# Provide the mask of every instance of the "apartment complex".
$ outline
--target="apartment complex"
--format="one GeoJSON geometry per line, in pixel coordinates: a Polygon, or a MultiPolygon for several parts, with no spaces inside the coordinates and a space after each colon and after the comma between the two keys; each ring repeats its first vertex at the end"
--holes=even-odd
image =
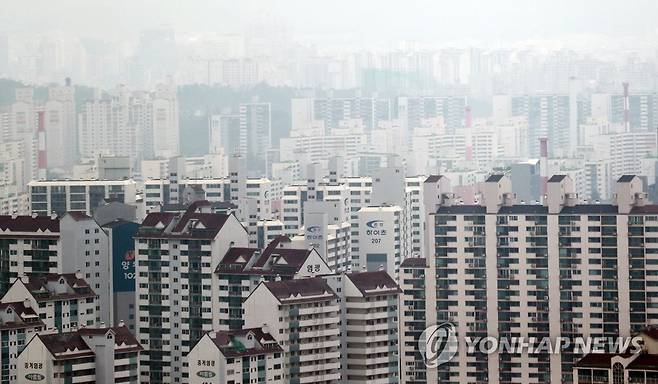
{"type": "Polygon", "coordinates": [[[247,247],[248,235],[235,216],[209,213],[205,210],[209,207],[192,205],[185,213],[150,213],[144,220],[135,237],[136,265],[135,269],[137,296],[137,336],[145,350],[142,357],[141,379],[150,383],[187,382],[187,362],[185,357],[195,342],[214,328],[213,319],[219,319],[219,301],[212,299],[219,296],[218,277],[213,273],[230,247],[247,247]]]}
{"type": "MultiPolygon", "coordinates": [[[[655,322],[653,276],[653,231],[658,223],[658,207],[647,204],[640,178],[627,175],[618,179],[614,204],[586,204],[578,200],[571,178],[561,175],[552,176],[547,183],[546,204],[516,204],[507,176],[493,175],[485,181],[482,205],[460,205],[449,195],[441,195],[439,207],[431,216],[435,225],[429,225],[429,239],[434,239],[431,258],[437,281],[436,313],[438,323],[449,322],[454,324],[460,337],[522,337],[526,338],[559,337],[574,338],[578,336],[607,337],[628,336],[655,322]]],[[[571,382],[574,363],[580,358],[572,346],[559,354],[540,353],[529,355],[468,352],[461,338],[456,359],[439,367],[439,379],[446,382],[485,381],[498,383],[525,382],[571,382]]]]}

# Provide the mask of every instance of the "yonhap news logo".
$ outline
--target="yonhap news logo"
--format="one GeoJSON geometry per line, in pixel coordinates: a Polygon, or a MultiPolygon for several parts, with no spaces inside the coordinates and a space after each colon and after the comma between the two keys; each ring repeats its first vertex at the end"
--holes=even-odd
{"type": "Polygon", "coordinates": [[[418,343],[419,350],[424,357],[425,363],[428,368],[435,368],[450,361],[456,354],[458,349],[458,341],[455,326],[450,323],[441,323],[443,324],[431,326],[425,329],[419,338],[418,343]]]}
{"type": "Polygon", "coordinates": [[[458,352],[460,340],[463,344],[463,353],[470,354],[479,353],[488,355],[496,353],[517,355],[522,354],[534,355],[551,354],[559,354],[566,351],[579,355],[583,355],[591,353],[618,353],[622,352],[635,354],[642,351],[643,345],[641,336],[627,337],[589,337],[579,336],[571,338],[565,337],[508,337],[497,337],[493,336],[479,337],[472,337],[468,336],[458,339],[456,325],[447,322],[442,324],[430,326],[423,331],[418,340],[418,348],[428,368],[435,368],[452,360],[458,352]]]}

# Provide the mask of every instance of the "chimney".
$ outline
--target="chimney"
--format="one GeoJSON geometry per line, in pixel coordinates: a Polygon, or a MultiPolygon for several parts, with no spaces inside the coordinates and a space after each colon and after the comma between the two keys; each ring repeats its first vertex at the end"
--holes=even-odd
{"type": "Polygon", "coordinates": [[[281,281],[282,279],[281,280],[281,275],[279,274],[278,273],[275,277],[275,281],[281,281]]]}
{"type": "Polygon", "coordinates": [[[269,334],[270,332],[269,326],[265,323],[264,322],[261,328],[261,331],[265,334],[269,334]]]}
{"type": "Polygon", "coordinates": [[[56,220],[57,218],[57,213],[54,211],[53,211],[50,216],[51,220],[56,220]]]}
{"type": "Polygon", "coordinates": [[[16,211],[13,211],[11,215],[12,220],[13,219],[17,219],[18,216],[16,211]]]}
{"type": "Polygon", "coordinates": [[[37,213],[33,212],[31,216],[33,218],[37,218],[38,217],[37,213]]]}
{"type": "Polygon", "coordinates": [[[118,324],[119,327],[125,327],[125,323],[124,320],[120,320],[118,324]]]}
{"type": "Polygon", "coordinates": [[[382,264],[380,264],[378,270],[380,271],[384,271],[385,269],[384,270],[384,265],[382,264]]]}
{"type": "Polygon", "coordinates": [[[82,279],[83,277],[83,275],[81,271],[76,269],[75,274],[76,279],[82,279]]]}
{"type": "Polygon", "coordinates": [[[23,273],[19,278],[20,279],[22,283],[27,284],[29,283],[29,278],[27,274],[23,273]]]}
{"type": "Polygon", "coordinates": [[[26,308],[31,308],[31,301],[27,298],[26,297],[23,301],[23,306],[26,308]]]}

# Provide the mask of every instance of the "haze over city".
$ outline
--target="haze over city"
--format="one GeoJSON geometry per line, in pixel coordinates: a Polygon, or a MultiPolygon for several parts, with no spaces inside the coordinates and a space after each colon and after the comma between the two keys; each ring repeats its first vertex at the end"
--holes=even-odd
{"type": "Polygon", "coordinates": [[[5,0],[0,8],[0,363],[0,383],[138,383],[157,384],[318,383],[417,384],[440,383],[658,383],[658,23],[658,2],[594,0],[335,1],[5,0]]]}

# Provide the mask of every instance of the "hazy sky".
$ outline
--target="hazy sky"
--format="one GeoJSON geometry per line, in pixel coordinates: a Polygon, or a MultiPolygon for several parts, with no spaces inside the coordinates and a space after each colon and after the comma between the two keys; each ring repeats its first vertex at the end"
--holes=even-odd
{"type": "Polygon", "coordinates": [[[129,37],[135,35],[139,30],[164,24],[173,25],[179,33],[199,31],[240,32],[256,21],[255,14],[287,23],[294,35],[313,35],[328,34],[353,35],[367,41],[381,41],[407,39],[423,41],[447,41],[464,39],[513,41],[540,38],[552,38],[581,33],[623,36],[635,35],[656,37],[658,29],[658,0],[395,0],[140,0],[1,0],[0,29],[30,31],[55,29],[82,35],[129,37]]]}

